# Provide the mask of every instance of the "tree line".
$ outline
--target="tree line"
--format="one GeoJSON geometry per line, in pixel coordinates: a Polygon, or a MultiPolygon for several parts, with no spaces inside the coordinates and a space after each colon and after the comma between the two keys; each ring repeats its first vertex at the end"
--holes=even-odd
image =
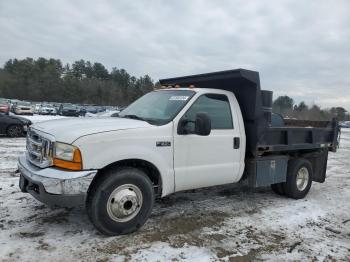
{"type": "MultiPolygon", "coordinates": [[[[147,75],[138,78],[129,74],[126,70],[122,69],[114,68],[109,72],[102,63],[86,61],[82,59],[70,64],[63,65],[60,59],[32,58],[8,60],[0,70],[0,97],[21,99],[19,100],[58,102],[68,102],[72,103],[123,106],[128,104],[144,94],[156,88],[157,84],[147,75]]],[[[293,99],[287,96],[280,96],[273,102],[273,112],[278,113],[286,117],[309,120],[328,120],[336,116],[340,120],[350,120],[349,115],[343,107],[333,107],[329,109],[322,109],[317,105],[307,106],[304,101],[296,105],[293,99]]]]}
{"type": "Polygon", "coordinates": [[[288,96],[279,96],[273,103],[273,112],[280,114],[284,117],[294,118],[298,119],[307,120],[331,120],[332,118],[336,118],[341,121],[350,120],[350,117],[346,110],[342,107],[333,107],[326,109],[321,109],[321,107],[315,104],[309,107],[303,100],[298,104],[295,103],[293,99],[288,96]]]}
{"type": "Polygon", "coordinates": [[[102,63],[79,60],[71,64],[67,64],[63,65],[60,59],[32,58],[8,60],[0,70],[0,97],[11,98],[33,101],[65,102],[87,104],[110,105],[117,105],[122,106],[128,104],[144,94],[154,89],[155,84],[151,78],[147,75],[140,77],[131,76],[125,69],[114,68],[109,72],[102,63]]]}

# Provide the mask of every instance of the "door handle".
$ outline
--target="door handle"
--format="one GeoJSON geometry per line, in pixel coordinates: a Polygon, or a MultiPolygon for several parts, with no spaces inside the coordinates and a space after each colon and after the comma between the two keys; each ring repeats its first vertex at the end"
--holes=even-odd
{"type": "Polygon", "coordinates": [[[239,149],[240,145],[240,138],[238,137],[234,137],[234,142],[233,140],[234,144],[233,142],[234,146],[233,144],[234,149],[239,149]]]}

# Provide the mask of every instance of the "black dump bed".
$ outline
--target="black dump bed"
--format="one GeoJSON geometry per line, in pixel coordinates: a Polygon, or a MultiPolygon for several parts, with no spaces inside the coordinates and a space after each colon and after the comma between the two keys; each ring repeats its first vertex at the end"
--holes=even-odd
{"type": "Polygon", "coordinates": [[[233,92],[237,99],[241,109],[245,125],[245,129],[247,141],[247,154],[252,156],[265,155],[263,154],[301,150],[309,150],[321,148],[327,148],[332,151],[336,151],[339,128],[336,121],[311,121],[285,120],[285,125],[280,127],[271,127],[272,91],[260,90],[260,81],[258,72],[242,69],[231,70],[202,74],[172,78],[160,80],[160,84],[167,86],[173,86],[177,85],[184,86],[188,86],[193,85],[198,88],[206,88],[221,89],[233,92]]]}

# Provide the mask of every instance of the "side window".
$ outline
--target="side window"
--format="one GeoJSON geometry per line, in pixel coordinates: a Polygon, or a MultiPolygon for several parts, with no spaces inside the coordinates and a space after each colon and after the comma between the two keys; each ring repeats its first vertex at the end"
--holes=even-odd
{"type": "MultiPolygon", "coordinates": [[[[233,129],[233,125],[231,112],[230,105],[228,99],[226,95],[216,94],[207,94],[199,97],[185,114],[188,120],[195,121],[196,113],[207,113],[211,119],[212,129],[233,129]]],[[[193,125],[188,127],[192,130],[193,125]]]]}

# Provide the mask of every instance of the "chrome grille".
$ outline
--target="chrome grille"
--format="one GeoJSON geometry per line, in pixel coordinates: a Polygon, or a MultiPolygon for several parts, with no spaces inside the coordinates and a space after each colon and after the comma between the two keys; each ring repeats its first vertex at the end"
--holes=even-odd
{"type": "Polygon", "coordinates": [[[39,135],[38,133],[31,129],[29,129],[27,133],[27,155],[28,159],[31,163],[35,165],[43,168],[52,165],[52,142],[49,140],[39,135]]]}

